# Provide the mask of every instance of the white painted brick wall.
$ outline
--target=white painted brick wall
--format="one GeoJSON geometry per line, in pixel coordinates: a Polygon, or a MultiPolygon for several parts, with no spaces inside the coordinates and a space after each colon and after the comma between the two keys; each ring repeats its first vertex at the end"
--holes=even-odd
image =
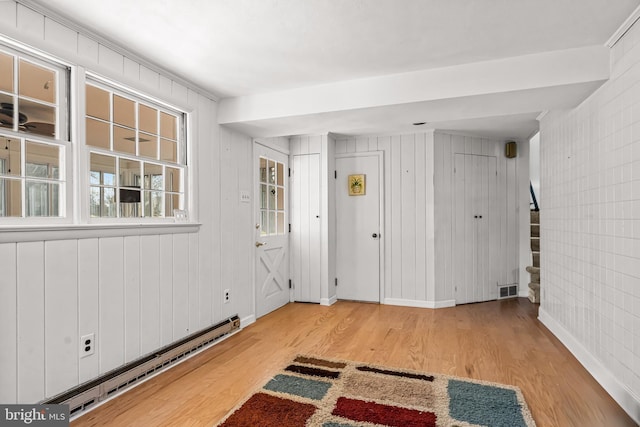
{"type": "Polygon", "coordinates": [[[602,365],[607,376],[611,376],[637,401],[640,394],[640,25],[636,24],[612,49],[611,61],[612,69],[611,79],[578,107],[570,111],[549,113],[541,121],[541,311],[563,327],[586,353],[602,365]]]}

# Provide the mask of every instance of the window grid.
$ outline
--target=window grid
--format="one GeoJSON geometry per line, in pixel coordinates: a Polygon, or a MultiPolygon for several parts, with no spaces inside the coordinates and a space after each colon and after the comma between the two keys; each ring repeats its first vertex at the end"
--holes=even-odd
{"type": "Polygon", "coordinates": [[[260,228],[262,236],[277,235],[281,235],[285,234],[285,207],[284,164],[265,157],[260,157],[259,163],[260,189],[260,228]]]}

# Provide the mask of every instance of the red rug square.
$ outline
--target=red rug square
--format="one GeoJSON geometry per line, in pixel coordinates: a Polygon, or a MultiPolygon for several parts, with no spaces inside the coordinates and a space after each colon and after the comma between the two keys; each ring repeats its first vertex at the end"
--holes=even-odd
{"type": "Polygon", "coordinates": [[[221,426],[230,427],[254,427],[258,426],[265,427],[303,427],[316,410],[316,406],[296,402],[261,393],[257,393],[244,403],[240,409],[232,414],[221,426]]]}
{"type": "Polygon", "coordinates": [[[397,427],[436,427],[436,414],[429,412],[424,412],[358,400],[340,397],[332,414],[356,421],[368,422],[397,427]]]}

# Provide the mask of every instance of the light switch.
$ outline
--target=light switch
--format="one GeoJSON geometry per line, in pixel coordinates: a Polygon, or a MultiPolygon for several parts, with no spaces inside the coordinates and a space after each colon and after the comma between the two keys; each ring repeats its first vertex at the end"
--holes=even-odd
{"type": "Polygon", "coordinates": [[[249,203],[251,199],[248,191],[241,190],[240,193],[240,201],[244,203],[249,203]]]}

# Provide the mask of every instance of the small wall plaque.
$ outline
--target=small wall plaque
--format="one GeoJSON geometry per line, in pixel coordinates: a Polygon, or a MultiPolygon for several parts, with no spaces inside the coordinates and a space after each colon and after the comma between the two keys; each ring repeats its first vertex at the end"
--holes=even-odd
{"type": "Polygon", "coordinates": [[[348,186],[349,196],[361,196],[366,194],[366,174],[354,174],[348,176],[348,186]]]}

